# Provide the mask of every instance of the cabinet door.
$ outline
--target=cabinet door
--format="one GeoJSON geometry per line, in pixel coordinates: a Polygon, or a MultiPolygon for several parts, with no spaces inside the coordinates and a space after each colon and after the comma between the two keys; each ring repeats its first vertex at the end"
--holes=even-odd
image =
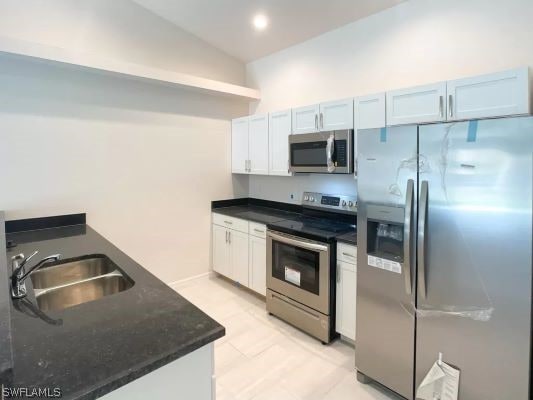
{"type": "Polygon", "coordinates": [[[269,147],[268,130],[268,115],[254,115],[249,117],[249,172],[252,174],[268,174],[268,165],[269,161],[268,154],[269,147]]]}
{"type": "Polygon", "coordinates": [[[219,225],[212,225],[212,264],[213,270],[231,279],[232,275],[228,236],[229,230],[219,225]]]}
{"type": "Polygon", "coordinates": [[[395,125],[425,123],[444,121],[446,118],[446,81],[434,84],[421,86],[393,91],[386,93],[386,121],[388,126],[395,125]]]}
{"type": "Polygon", "coordinates": [[[289,147],[288,142],[291,131],[291,110],[287,110],[285,111],[271,113],[269,117],[269,174],[287,176],[291,175],[289,172],[289,147]]]}
{"type": "Polygon", "coordinates": [[[318,126],[319,106],[320,105],[315,105],[303,107],[292,109],[292,133],[295,134],[307,133],[316,132],[319,130],[318,126]]]}
{"type": "Polygon", "coordinates": [[[249,286],[248,267],[248,242],[249,234],[240,232],[233,230],[229,230],[229,240],[231,251],[231,258],[232,274],[231,278],[242,285],[247,287],[249,286]]]}
{"type": "Polygon", "coordinates": [[[321,103],[319,109],[319,129],[322,131],[352,129],[354,128],[353,112],[353,98],[343,100],[321,103]]]}
{"type": "Polygon", "coordinates": [[[355,115],[354,122],[356,129],[372,129],[386,127],[386,109],[385,92],[371,95],[356,97],[354,103],[354,111],[355,115]]]}
{"type": "Polygon", "coordinates": [[[249,236],[249,276],[250,288],[260,294],[266,297],[266,239],[253,236],[249,236]]]}
{"type": "Polygon", "coordinates": [[[248,158],[249,144],[248,140],[249,120],[248,116],[243,118],[233,119],[232,124],[232,173],[248,173],[248,158]]]}
{"type": "Polygon", "coordinates": [[[337,266],[337,273],[336,316],[336,331],[348,338],[355,341],[356,339],[355,333],[356,321],[356,265],[354,264],[338,261],[337,266]]]}
{"type": "Polygon", "coordinates": [[[448,104],[448,120],[459,120],[503,116],[525,114],[530,113],[529,76],[528,67],[480,76],[449,81],[447,82],[448,104]]]}

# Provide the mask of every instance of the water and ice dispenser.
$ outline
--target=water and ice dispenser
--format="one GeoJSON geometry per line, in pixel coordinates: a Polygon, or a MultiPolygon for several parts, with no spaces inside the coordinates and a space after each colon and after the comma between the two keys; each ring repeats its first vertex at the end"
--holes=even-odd
{"type": "Polygon", "coordinates": [[[370,266],[398,273],[402,271],[401,265],[404,259],[404,208],[402,207],[375,205],[368,205],[367,212],[367,247],[368,263],[370,266]]]}

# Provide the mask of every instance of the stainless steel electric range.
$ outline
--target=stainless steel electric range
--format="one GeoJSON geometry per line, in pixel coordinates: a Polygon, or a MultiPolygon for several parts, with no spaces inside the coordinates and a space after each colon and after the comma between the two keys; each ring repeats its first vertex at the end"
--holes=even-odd
{"type": "Polygon", "coordinates": [[[267,311],[301,329],[325,343],[329,343],[335,336],[335,324],[336,236],[355,230],[357,207],[356,198],[349,196],[329,195],[305,192],[302,201],[303,213],[298,217],[273,223],[267,225],[267,294],[266,299],[267,311]]]}

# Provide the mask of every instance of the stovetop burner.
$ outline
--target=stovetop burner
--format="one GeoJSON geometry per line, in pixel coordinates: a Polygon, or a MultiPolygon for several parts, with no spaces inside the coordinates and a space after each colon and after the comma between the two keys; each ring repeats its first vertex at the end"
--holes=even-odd
{"type": "Polygon", "coordinates": [[[355,223],[341,222],[328,219],[324,219],[305,216],[302,216],[297,218],[276,222],[268,225],[268,229],[291,234],[297,236],[301,236],[316,240],[324,240],[329,241],[342,234],[347,233],[356,229],[355,223]]]}
{"type": "Polygon", "coordinates": [[[301,216],[268,224],[267,227],[271,230],[320,241],[332,241],[335,237],[356,230],[356,213],[357,207],[355,198],[348,196],[341,196],[323,195],[319,193],[315,193],[305,192],[303,198],[304,213],[301,216]]]}

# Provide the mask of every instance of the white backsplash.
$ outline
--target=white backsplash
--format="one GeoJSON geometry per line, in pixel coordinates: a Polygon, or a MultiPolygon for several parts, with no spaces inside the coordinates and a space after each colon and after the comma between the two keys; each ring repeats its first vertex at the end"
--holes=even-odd
{"type": "Polygon", "coordinates": [[[356,180],[352,174],[346,175],[306,174],[301,174],[289,177],[267,176],[249,176],[249,197],[257,198],[288,203],[300,204],[303,192],[308,191],[330,194],[346,195],[357,196],[356,180]]]}

